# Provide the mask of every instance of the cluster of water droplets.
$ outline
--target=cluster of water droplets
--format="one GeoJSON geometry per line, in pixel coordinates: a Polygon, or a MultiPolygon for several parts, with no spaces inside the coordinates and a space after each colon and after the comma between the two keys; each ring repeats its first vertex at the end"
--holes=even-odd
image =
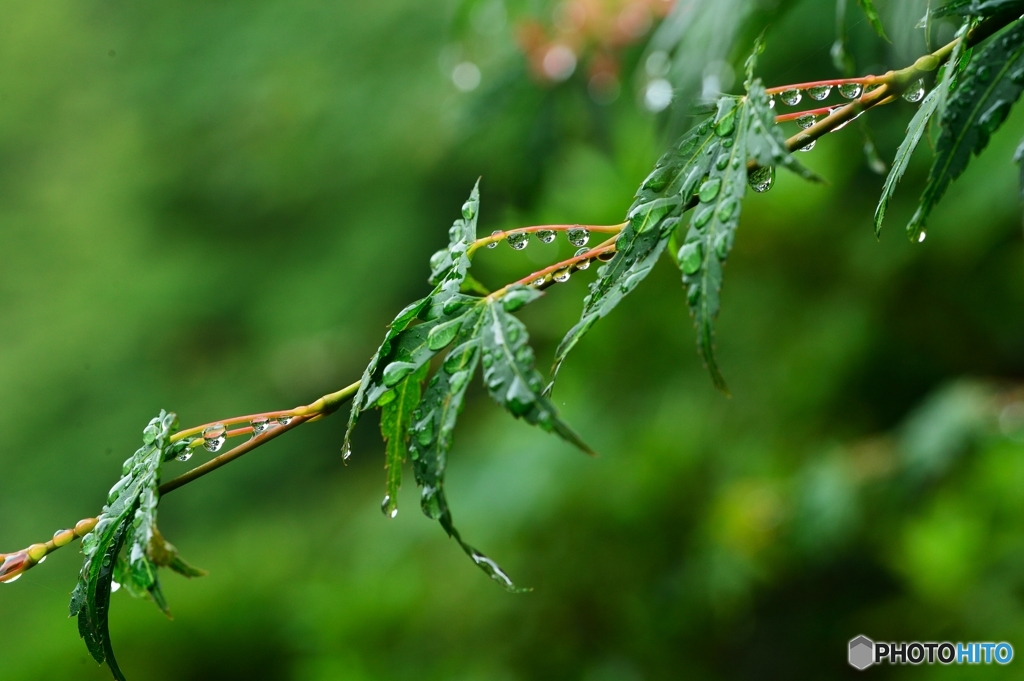
{"type": "MultiPolygon", "coordinates": [[[[531,233],[524,231],[512,231],[505,236],[505,240],[512,249],[517,251],[525,249],[529,245],[531,233]]],[[[577,226],[566,230],[566,237],[572,245],[579,247],[586,245],[590,238],[590,231],[583,227],[577,226]]],[[[556,231],[544,229],[536,232],[536,236],[541,243],[550,244],[556,239],[556,231]]],[[[497,246],[498,238],[505,233],[501,230],[496,230],[490,235],[496,239],[486,246],[493,249],[497,246]]]]}

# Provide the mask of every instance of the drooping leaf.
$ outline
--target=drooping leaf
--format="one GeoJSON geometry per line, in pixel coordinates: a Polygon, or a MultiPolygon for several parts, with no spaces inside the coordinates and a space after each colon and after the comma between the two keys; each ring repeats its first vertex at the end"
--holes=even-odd
{"type": "Polygon", "coordinates": [[[732,246],[741,211],[741,203],[747,184],[747,151],[748,131],[752,131],[753,122],[747,101],[738,102],[723,98],[715,121],[716,139],[710,147],[713,163],[708,177],[698,189],[699,204],[695,209],[684,242],[677,255],[683,274],[683,282],[688,285],[687,298],[697,331],[697,346],[716,387],[727,393],[726,384],[718,368],[714,352],[714,322],[719,310],[719,294],[722,282],[722,267],[732,246]]]}
{"type": "Polygon", "coordinates": [[[382,435],[386,443],[386,452],[385,465],[387,473],[386,482],[386,493],[382,506],[384,513],[392,517],[397,511],[397,495],[401,485],[402,469],[408,447],[408,425],[413,411],[421,398],[421,387],[429,367],[425,364],[393,389],[391,399],[382,406],[380,427],[382,435]]]}
{"type": "Polygon", "coordinates": [[[1011,12],[1024,13],[1024,0],[953,0],[944,6],[932,9],[932,16],[939,17],[953,15],[986,17],[998,14],[1011,12]]]}
{"type": "Polygon", "coordinates": [[[867,17],[869,23],[878,35],[886,41],[891,42],[885,33],[881,20],[872,0],[857,0],[858,4],[867,17]]]}
{"type": "Polygon", "coordinates": [[[540,374],[536,371],[533,351],[529,344],[528,334],[525,325],[508,311],[503,300],[489,302],[485,309],[482,330],[482,360],[484,368],[484,381],[492,398],[516,418],[520,418],[549,432],[553,432],[588,454],[594,455],[593,450],[559,417],[554,406],[543,393],[544,382],[540,374]]]}
{"type": "Polygon", "coordinates": [[[421,400],[412,414],[409,442],[409,451],[415,477],[421,489],[421,506],[427,516],[438,521],[449,536],[456,540],[465,553],[487,574],[509,591],[520,591],[507,574],[492,560],[463,540],[454,525],[444,489],[444,482],[448,453],[452,445],[453,431],[464,402],[465,392],[480,360],[481,350],[481,333],[484,322],[484,311],[481,306],[473,311],[460,330],[455,346],[447,355],[441,367],[430,380],[421,400]]]}
{"type": "Polygon", "coordinates": [[[586,296],[580,321],[569,330],[557,349],[552,374],[556,375],[569,352],[599,319],[610,313],[624,297],[634,290],[652,269],[673,231],[684,208],[707,173],[714,158],[706,152],[717,136],[709,119],[688,132],[675,147],[662,156],[651,173],[642,184],[627,215],[628,222],[616,240],[616,252],[612,260],[598,269],[596,280],[590,284],[590,293],[586,296]]]}
{"type": "Polygon", "coordinates": [[[82,548],[85,558],[70,604],[70,614],[78,617],[79,631],[95,661],[107,663],[115,678],[123,681],[123,676],[115,660],[108,631],[109,602],[115,570],[131,583],[131,593],[150,594],[162,609],[166,608],[159,590],[150,558],[146,554],[154,526],[161,463],[176,454],[188,443],[169,443],[177,424],[175,415],[161,411],[160,415],[150,421],[143,433],[143,446],[123,464],[121,479],[112,488],[94,529],[82,539],[82,548]],[[119,555],[126,544],[130,554],[123,561],[119,555]]]}
{"type": "Polygon", "coordinates": [[[919,206],[907,228],[908,235],[913,241],[922,240],[928,215],[953,180],[960,176],[974,154],[980,153],[987,144],[991,135],[1003,122],[1024,88],[1024,22],[1017,22],[999,36],[995,37],[974,59],[965,72],[960,85],[953,94],[942,120],[943,129],[938,142],[936,156],[919,206]]]}
{"type": "Polygon", "coordinates": [[[888,204],[895,191],[897,185],[904,174],[908,166],[913,153],[927,129],[927,125],[936,110],[939,98],[937,89],[933,89],[925,98],[908,125],[907,134],[897,151],[891,168],[884,184],[882,192],[874,217],[874,223],[876,236],[880,235],[881,227],[888,204]]]}
{"type": "Polygon", "coordinates": [[[439,349],[429,349],[426,334],[430,331],[413,325],[418,321],[430,322],[436,325],[449,321],[476,298],[461,294],[471,263],[467,252],[476,238],[476,227],[479,210],[479,180],[462,208],[462,217],[454,222],[449,231],[449,246],[435,253],[430,260],[431,272],[430,281],[435,287],[430,295],[405,307],[390,325],[382,343],[364,371],[359,388],[353,399],[343,447],[343,451],[350,452],[350,438],[360,414],[376,405],[380,399],[406,375],[411,374],[430,359],[439,349]]]}

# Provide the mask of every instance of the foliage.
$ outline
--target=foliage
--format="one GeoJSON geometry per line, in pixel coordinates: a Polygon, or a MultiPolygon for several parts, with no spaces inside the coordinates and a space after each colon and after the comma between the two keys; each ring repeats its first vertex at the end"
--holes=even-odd
{"type": "MultiPolygon", "coordinates": [[[[583,270],[593,261],[603,260],[584,300],[580,320],[567,332],[555,351],[553,379],[594,324],[608,315],[649,276],[665,252],[681,271],[688,307],[696,328],[698,351],[716,388],[727,391],[715,352],[715,322],[720,310],[724,268],[735,244],[748,185],[760,193],[771,188],[776,167],[786,168],[807,181],[819,178],[796,160],[792,152],[811,149],[818,138],[842,127],[869,108],[916,91],[916,83],[946,60],[931,92],[911,100],[921,102],[898,149],[875,215],[876,235],[893,194],[929,125],[939,127],[935,159],[919,206],[907,230],[913,240],[923,240],[925,221],[945,192],[1005,120],[1024,87],[1024,24],[1008,14],[1021,11],[1020,4],[1003,0],[955,0],[933,11],[933,17],[964,16],[957,42],[907,68],[872,80],[849,78],[837,87],[857,87],[850,103],[835,107],[820,121],[810,112],[810,125],[779,113],[789,89],[811,92],[813,83],[770,93],[753,73],[754,59],[748,60],[743,95],[723,94],[715,99],[713,113],[672,143],[637,190],[622,227],[607,246],[584,250],[552,267],[555,274],[583,270]],[[804,130],[787,139],[780,123],[796,120],[804,130]],[[886,89],[873,96],[863,83],[886,89]]],[[[479,568],[510,591],[522,591],[500,566],[462,538],[455,526],[445,486],[454,428],[467,400],[471,379],[480,367],[486,392],[508,413],[592,455],[594,451],[560,417],[537,364],[526,326],[514,313],[543,297],[543,289],[561,279],[544,270],[491,292],[470,275],[474,254],[489,243],[477,233],[481,204],[478,182],[449,231],[449,245],[430,257],[430,292],[402,310],[393,320],[355,388],[343,449],[345,461],[350,458],[356,425],[364,412],[380,408],[380,431],[385,444],[385,515],[396,516],[404,462],[410,458],[424,514],[440,524],[479,568]]],[[[185,458],[197,442],[195,433],[176,438],[176,415],[163,412],[144,429],[143,446],[125,463],[120,481],[112,488],[94,529],[83,538],[84,563],[70,606],[88,650],[95,660],[107,663],[116,679],[123,679],[108,634],[110,597],[115,584],[169,612],[157,572],[163,566],[190,577],[204,574],[184,562],[156,528],[162,465],[172,459],[185,458]]],[[[282,424],[329,415],[342,397],[335,397],[330,408],[310,406],[276,416],[247,419],[254,447],[282,424]]],[[[880,17],[871,0],[858,0],[872,27],[887,40],[880,17]]],[[[505,230],[509,244],[528,237],[532,228],[505,230]]],[[[981,430],[972,420],[965,430],[981,430]]]]}

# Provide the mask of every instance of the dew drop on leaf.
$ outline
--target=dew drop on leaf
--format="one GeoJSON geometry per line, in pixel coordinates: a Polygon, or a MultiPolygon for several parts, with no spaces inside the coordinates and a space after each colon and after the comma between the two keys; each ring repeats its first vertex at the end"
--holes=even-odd
{"type": "Polygon", "coordinates": [[[541,230],[536,233],[537,238],[543,243],[547,244],[552,243],[555,239],[556,235],[553,230],[541,230]]]}
{"type": "Polygon", "coordinates": [[[691,275],[697,272],[700,268],[702,256],[702,248],[700,242],[694,241],[682,246],[679,250],[677,256],[680,266],[684,274],[691,275]]]}
{"type": "Polygon", "coordinates": [[[716,198],[721,188],[722,182],[721,178],[712,178],[703,183],[698,192],[699,199],[703,202],[711,202],[716,198]]]}
{"type": "Polygon", "coordinates": [[[806,91],[808,96],[815,100],[820,101],[826,99],[829,95],[831,91],[831,86],[827,85],[811,86],[806,91]]]}
{"type": "Polygon", "coordinates": [[[566,234],[567,238],[572,245],[579,247],[586,245],[589,242],[590,234],[587,229],[579,227],[575,227],[567,230],[566,234]]]}
{"type": "Polygon", "coordinates": [[[795,88],[791,88],[784,91],[779,95],[780,99],[788,106],[795,106],[801,101],[802,97],[801,91],[795,88]]]}
{"type": "Polygon", "coordinates": [[[215,424],[205,428],[202,434],[205,449],[210,452],[216,452],[223,446],[226,441],[226,427],[222,424],[215,424]]]}
{"type": "MultiPolygon", "coordinates": [[[[590,259],[580,260],[575,266],[577,270],[584,270],[588,269],[590,265],[590,259]]],[[[578,257],[583,255],[589,251],[589,248],[583,247],[576,251],[574,257],[578,257]]]]}
{"type": "Polygon", "coordinates": [[[462,213],[463,217],[467,220],[471,220],[475,217],[476,211],[476,207],[472,201],[466,201],[462,207],[462,213]]]}
{"type": "Polygon", "coordinates": [[[771,189],[775,180],[775,167],[773,166],[759,168],[750,174],[748,178],[748,184],[756,193],[765,193],[771,189]]]}
{"type": "Polygon", "coordinates": [[[513,250],[522,250],[526,248],[530,238],[528,233],[522,232],[513,232],[506,237],[506,241],[513,250]]]}
{"type": "Polygon", "coordinates": [[[730,157],[729,153],[722,153],[716,161],[716,168],[719,170],[724,170],[729,165],[730,157]]]}
{"type": "Polygon", "coordinates": [[[919,79],[913,83],[912,83],[904,93],[903,97],[907,102],[916,103],[922,100],[925,94],[923,79],[919,79]]]}
{"type": "Polygon", "coordinates": [[[863,86],[858,83],[845,83],[838,86],[838,89],[841,96],[846,99],[854,99],[860,96],[863,90],[863,86]]]}
{"type": "Polygon", "coordinates": [[[417,368],[415,364],[407,362],[392,362],[384,369],[382,378],[385,386],[389,388],[393,387],[417,368]]]}

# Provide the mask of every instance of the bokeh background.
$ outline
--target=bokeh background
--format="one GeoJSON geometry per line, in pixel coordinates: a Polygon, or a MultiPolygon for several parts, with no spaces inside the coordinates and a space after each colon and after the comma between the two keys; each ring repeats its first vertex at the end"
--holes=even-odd
{"type": "MultiPolygon", "coordinates": [[[[167,497],[160,509],[163,532],[208,578],[163,580],[175,621],[122,592],[113,597],[112,632],[123,669],[135,680],[578,679],[582,680],[847,678],[846,641],[861,632],[877,640],[1007,640],[1024,655],[1024,254],[1014,150],[1024,130],[1018,110],[942,202],[924,244],[909,244],[902,233],[929,167],[923,144],[899,190],[880,241],[870,221],[883,180],[863,155],[863,129],[852,124],[800,158],[830,180],[813,186],[781,173],[771,193],[749,196],[725,282],[718,346],[732,399],[714,391],[697,356],[678,272],[668,260],[572,354],[555,395],[567,418],[601,454],[595,461],[507,416],[475,386],[457,432],[448,481],[457,526],[533,592],[508,595],[473,566],[436,524],[421,516],[410,474],[394,521],[382,517],[383,455],[373,416],[363,419],[349,466],[341,465],[342,416],[312,424],[167,497]]],[[[758,31],[770,24],[759,71],[769,86],[834,76],[835,5],[821,0],[478,2],[168,1],[141,5],[114,0],[0,2],[0,550],[16,550],[97,511],[149,418],[164,407],[189,424],[304,403],[355,380],[395,312],[426,290],[427,264],[477,177],[482,176],[481,232],[535,223],[619,223],[636,187],[702,95],[739,90],[736,72],[758,31]]],[[[81,558],[71,547],[0,591],[0,677],[19,681],[110,678],[89,657],[65,611],[81,558]]],[[[922,53],[924,0],[877,0],[893,44],[877,39],[853,6],[848,16],[849,48],[860,74],[903,66],[922,53]]],[[[578,274],[523,313],[544,366],[577,315],[592,271],[578,274]]],[[[480,252],[474,273],[497,286],[572,252],[563,241],[480,252]]],[[[864,116],[882,157],[890,160],[914,107],[903,101],[864,116]]],[[[1006,668],[932,667],[872,669],[876,678],[953,679],[1013,675],[1023,661],[1006,668]]]]}

